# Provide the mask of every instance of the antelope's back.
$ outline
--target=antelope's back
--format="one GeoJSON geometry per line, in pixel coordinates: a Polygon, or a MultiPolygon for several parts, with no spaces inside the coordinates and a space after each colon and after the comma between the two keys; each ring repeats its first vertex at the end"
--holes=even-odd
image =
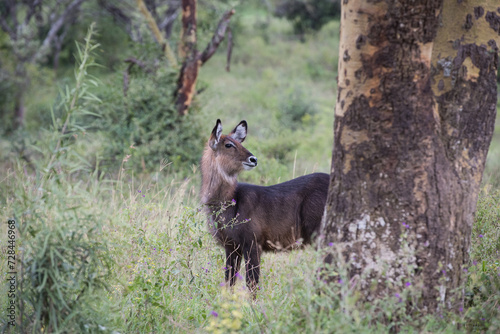
{"type": "Polygon", "coordinates": [[[248,228],[242,228],[250,231],[263,241],[269,240],[273,243],[278,243],[284,247],[293,244],[297,239],[302,238],[304,243],[310,243],[314,233],[318,231],[326,201],[330,175],[322,173],[314,173],[272,186],[265,187],[242,183],[238,184],[236,191],[236,209],[239,221],[248,220],[248,228]]]}

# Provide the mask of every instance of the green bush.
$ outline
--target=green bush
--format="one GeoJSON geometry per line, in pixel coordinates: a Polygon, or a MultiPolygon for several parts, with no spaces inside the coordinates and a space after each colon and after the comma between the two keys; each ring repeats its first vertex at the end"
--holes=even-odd
{"type": "Polygon", "coordinates": [[[94,126],[99,130],[106,141],[102,143],[103,157],[102,167],[109,169],[116,170],[121,160],[125,158],[135,170],[156,170],[162,161],[166,163],[172,163],[175,170],[180,170],[198,163],[203,146],[203,140],[201,136],[200,123],[195,106],[190,109],[190,113],[186,116],[179,116],[175,108],[173,96],[177,86],[177,71],[172,70],[162,61],[157,68],[150,64],[151,73],[146,73],[139,69],[131,73],[130,82],[126,96],[124,97],[122,75],[118,74],[113,75],[107,87],[98,95],[102,98],[102,103],[95,112],[102,116],[94,122],[94,126]]]}
{"type": "Polygon", "coordinates": [[[96,182],[84,184],[75,181],[75,175],[96,179],[87,173],[87,164],[73,148],[78,140],[74,135],[76,130],[86,130],[74,121],[86,114],[83,101],[96,101],[95,97],[88,91],[89,85],[97,84],[87,76],[88,67],[94,66],[92,52],[96,47],[92,39],[94,29],[91,25],[83,49],[79,49],[80,64],[75,72],[76,82],[73,88],[66,87],[61,93],[61,108],[64,112],[59,119],[53,118],[53,127],[49,130],[45,129],[39,139],[28,144],[37,154],[37,158],[31,160],[29,165],[17,158],[10,171],[10,177],[2,185],[2,202],[16,222],[18,237],[16,248],[19,283],[17,287],[18,330],[22,333],[68,333],[111,332],[112,315],[101,312],[106,307],[105,298],[112,272],[113,262],[106,243],[102,238],[102,220],[93,211],[96,201],[92,186],[96,182]]]}
{"type": "Polygon", "coordinates": [[[338,0],[317,1],[311,0],[281,0],[276,7],[275,14],[278,17],[284,17],[291,21],[296,34],[303,34],[312,30],[317,31],[321,29],[321,27],[329,21],[340,16],[341,8],[340,1],[338,0]]]}
{"type": "Polygon", "coordinates": [[[295,86],[290,88],[286,94],[282,99],[279,107],[280,113],[278,117],[284,127],[294,130],[308,126],[314,125],[314,117],[318,112],[314,100],[307,96],[304,90],[297,86],[295,86]]]}

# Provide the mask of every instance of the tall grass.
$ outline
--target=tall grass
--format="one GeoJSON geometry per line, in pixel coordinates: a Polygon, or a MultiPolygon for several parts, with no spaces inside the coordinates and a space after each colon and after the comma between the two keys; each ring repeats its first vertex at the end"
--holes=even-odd
{"type": "MultiPolygon", "coordinates": [[[[16,327],[10,326],[2,319],[2,327],[23,333],[36,333],[93,332],[108,325],[109,320],[101,315],[98,305],[102,296],[102,291],[106,291],[111,273],[112,260],[105,242],[101,237],[102,229],[100,218],[94,210],[95,201],[92,196],[99,184],[94,173],[85,181],[78,176],[88,174],[88,166],[74,149],[75,143],[85,130],[76,120],[87,113],[85,104],[99,102],[88,88],[98,83],[87,74],[88,69],[95,65],[92,54],[97,46],[93,40],[94,28],[91,24],[83,46],[78,48],[79,63],[75,71],[75,86],[61,91],[59,104],[63,117],[57,119],[52,112],[53,127],[42,132],[39,138],[29,144],[37,151],[36,158],[26,162],[18,159],[2,181],[2,199],[5,216],[15,220],[18,233],[16,253],[18,280],[16,297],[12,300],[17,301],[16,327]]],[[[2,258],[1,268],[7,273],[6,260],[2,258]]],[[[2,305],[7,305],[7,295],[2,293],[2,305]]],[[[5,306],[1,310],[5,317],[5,306]]]]}

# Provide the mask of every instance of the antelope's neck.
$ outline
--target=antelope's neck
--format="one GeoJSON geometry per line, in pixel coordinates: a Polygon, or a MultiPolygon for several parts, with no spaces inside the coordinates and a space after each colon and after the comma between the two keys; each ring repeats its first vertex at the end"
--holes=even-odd
{"type": "Polygon", "coordinates": [[[206,151],[203,156],[201,165],[202,183],[200,195],[202,204],[209,205],[219,205],[226,202],[231,201],[234,199],[237,183],[237,175],[230,176],[225,173],[215,159],[211,156],[211,152],[206,151]]]}

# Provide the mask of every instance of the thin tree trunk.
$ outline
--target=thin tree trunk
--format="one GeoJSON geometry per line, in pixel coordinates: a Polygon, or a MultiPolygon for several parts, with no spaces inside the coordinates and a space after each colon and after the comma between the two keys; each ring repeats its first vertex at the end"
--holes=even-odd
{"type": "Polygon", "coordinates": [[[14,123],[15,128],[21,128],[24,124],[25,113],[24,98],[24,91],[21,90],[21,91],[17,93],[15,98],[14,123]]]}
{"type": "Polygon", "coordinates": [[[178,89],[176,99],[176,104],[179,115],[186,115],[195,92],[196,83],[199,67],[201,66],[201,62],[198,58],[198,54],[196,44],[197,40],[196,31],[196,0],[182,0],[182,43],[179,49],[180,58],[185,60],[182,66],[178,82],[178,89]]]}
{"type": "Polygon", "coordinates": [[[179,115],[186,115],[189,107],[196,92],[196,84],[199,68],[207,61],[211,58],[224,38],[231,16],[236,12],[232,10],[227,11],[220,20],[211,40],[203,52],[199,53],[196,45],[197,41],[196,36],[196,0],[183,0],[182,3],[182,43],[179,49],[180,56],[185,60],[181,69],[178,81],[178,89],[176,93],[176,105],[179,115]]]}
{"type": "MultiPolygon", "coordinates": [[[[463,280],[462,270],[467,258],[473,214],[487,150],[491,139],[496,99],[496,85],[489,77],[496,72],[497,57],[495,41],[480,47],[459,47],[454,54],[457,72],[463,68],[471,48],[480,49],[469,61],[477,66],[483,92],[476,97],[484,100],[483,106],[472,106],[476,100],[465,97],[470,103],[470,115],[477,114],[457,123],[461,116],[457,99],[442,97],[437,107],[432,88],[431,58],[442,59],[433,51],[433,46],[442,42],[436,39],[443,1],[397,1],[377,2],[350,0],[342,5],[338,93],[335,116],[331,182],[323,223],[325,240],[337,244],[339,254],[333,252],[324,260],[335,263],[349,261],[349,276],[356,277],[368,301],[388,292],[397,292],[413,284],[422,291],[421,310],[431,312],[443,306],[458,309],[463,300],[457,289],[463,280]],[[449,101],[453,108],[443,108],[443,101],[449,101]]],[[[462,39],[460,30],[448,26],[444,18],[443,29],[454,35],[453,41],[462,39]]],[[[470,94],[474,87],[469,79],[468,86],[453,90],[455,95],[470,94]]],[[[449,14],[460,24],[467,22],[467,14],[461,19],[445,5],[445,19],[449,14]]],[[[498,41],[498,33],[484,31],[487,36],[498,41]]],[[[440,73],[433,72],[436,80],[440,73]]]]}

